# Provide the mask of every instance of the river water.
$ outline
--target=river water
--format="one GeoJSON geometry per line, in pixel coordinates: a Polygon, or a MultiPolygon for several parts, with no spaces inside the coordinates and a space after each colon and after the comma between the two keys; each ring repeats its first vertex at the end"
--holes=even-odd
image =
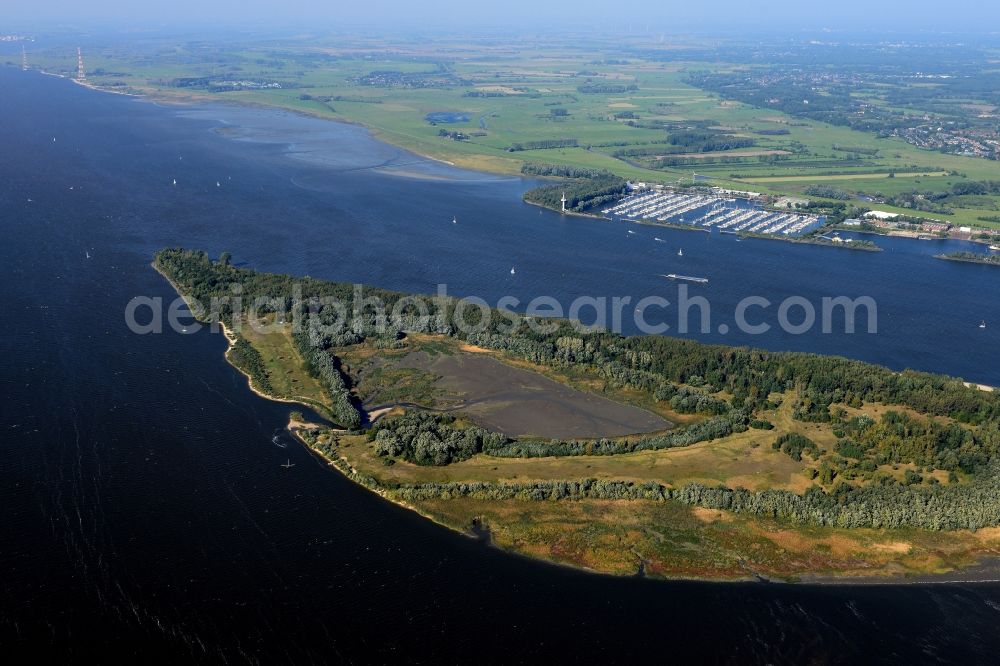
{"type": "Polygon", "coordinates": [[[872,295],[879,305],[878,335],[710,334],[711,341],[844,354],[889,365],[947,372],[985,383],[1000,383],[995,356],[1000,270],[932,260],[945,244],[879,239],[888,251],[875,254],[648,228],[552,214],[519,202],[528,181],[469,173],[415,157],[374,140],[360,128],[261,110],[172,108],[88,90],[67,80],[0,68],[0,275],[4,325],[0,345],[0,480],[0,646],[75,662],[140,657],[145,662],[520,662],[685,657],[714,662],[855,662],[878,653],[897,661],[987,661],[997,650],[1000,590],[995,584],[848,586],[689,583],[610,578],[525,560],[440,528],[351,484],[280,433],[290,407],[257,398],[223,358],[224,339],[208,332],[137,336],[124,325],[124,305],[136,294],[172,300],[172,290],[149,266],[153,251],[171,244],[233,254],[234,261],[263,269],[426,293],[447,282],[451,293],[529,298],[658,294],[670,287],[657,274],[676,270],[676,249],[683,247],[686,274],[709,275],[713,312],[728,313],[743,296],[872,295]]]}

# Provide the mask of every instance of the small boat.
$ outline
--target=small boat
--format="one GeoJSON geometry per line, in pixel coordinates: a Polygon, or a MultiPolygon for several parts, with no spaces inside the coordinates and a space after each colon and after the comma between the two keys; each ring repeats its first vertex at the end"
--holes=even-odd
{"type": "Polygon", "coordinates": [[[86,258],[89,259],[91,258],[89,251],[85,251],[86,258]]]}
{"type": "Polygon", "coordinates": [[[1000,252],[1000,246],[994,245],[990,245],[988,250],[1000,252]]]}
{"type": "Polygon", "coordinates": [[[177,183],[176,179],[173,179],[172,183],[175,187],[177,184],[177,183]]]}
{"type": "Polygon", "coordinates": [[[217,187],[221,187],[221,183],[218,181],[217,180],[216,185],[217,187]]]}
{"type": "Polygon", "coordinates": [[[662,242],[667,242],[662,239],[657,237],[654,237],[654,241],[664,243],[662,242]]]}
{"type": "Polygon", "coordinates": [[[289,469],[295,466],[295,464],[289,462],[291,461],[286,459],[286,463],[281,465],[282,468],[289,469]]]}
{"type": "Polygon", "coordinates": [[[457,217],[453,217],[453,224],[457,224],[457,217]]]}
{"type": "Polygon", "coordinates": [[[980,329],[984,329],[987,327],[986,324],[985,320],[983,320],[979,326],[980,329]]]}
{"type": "Polygon", "coordinates": [[[688,276],[684,275],[672,274],[667,274],[662,276],[672,280],[679,280],[692,282],[699,283],[707,283],[710,281],[706,278],[688,276]]]}
{"type": "Polygon", "coordinates": [[[678,251],[678,256],[683,256],[683,251],[684,250],[680,249],[678,251]]]}
{"type": "Polygon", "coordinates": [[[513,266],[510,271],[510,274],[513,275],[516,273],[515,269],[513,266]]]}
{"type": "Polygon", "coordinates": [[[635,234],[636,232],[632,230],[627,230],[627,233],[631,235],[631,234],[635,234]]]}

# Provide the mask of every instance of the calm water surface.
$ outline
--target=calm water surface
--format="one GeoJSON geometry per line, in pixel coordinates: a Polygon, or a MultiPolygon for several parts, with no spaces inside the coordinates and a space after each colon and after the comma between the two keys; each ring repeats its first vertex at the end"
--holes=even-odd
{"type": "Polygon", "coordinates": [[[0,517],[0,643],[7,652],[79,662],[141,657],[144,662],[395,662],[428,663],[586,661],[670,656],[713,662],[856,662],[880,653],[895,661],[985,661],[997,654],[1000,590],[993,584],[846,587],[672,583],[595,576],[510,556],[439,528],[352,485],[279,433],[290,407],[256,398],[223,359],[224,339],[206,332],[139,337],[128,332],[121,313],[135,294],[173,298],[172,290],[149,266],[152,252],[169,244],[233,253],[235,260],[257,268],[425,292],[444,281],[455,294],[576,297],[665,293],[660,273],[678,271],[675,248],[684,247],[684,274],[710,275],[713,307],[723,314],[745,295],[871,295],[879,301],[879,335],[708,337],[713,340],[848,355],[889,365],[948,372],[986,383],[1000,383],[995,354],[1000,319],[1000,270],[931,260],[942,246],[884,239],[880,255],[645,228],[553,215],[519,203],[527,181],[463,172],[376,143],[361,129],[270,112],[224,108],[180,110],[89,91],[64,80],[0,68],[0,298],[4,324],[0,344],[0,517]],[[984,331],[976,328],[981,318],[998,322],[984,331]]]}

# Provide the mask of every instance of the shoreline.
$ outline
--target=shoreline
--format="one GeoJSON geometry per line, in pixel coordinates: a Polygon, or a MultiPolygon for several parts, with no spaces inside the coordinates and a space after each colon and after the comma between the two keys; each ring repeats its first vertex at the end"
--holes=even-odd
{"type": "MultiPolygon", "coordinates": [[[[490,168],[485,164],[479,163],[475,166],[468,166],[396,143],[390,139],[382,129],[348,118],[333,118],[305,109],[296,109],[244,100],[218,99],[211,95],[188,94],[180,95],[168,95],[160,93],[115,91],[89,82],[81,82],[69,76],[36,70],[43,74],[67,79],[80,86],[96,91],[127,96],[157,104],[192,107],[201,104],[222,104],[238,107],[289,113],[312,119],[345,124],[365,129],[376,140],[417,157],[450,167],[475,172],[483,175],[527,178],[520,170],[490,168]]],[[[882,252],[884,248],[855,247],[845,244],[814,242],[805,237],[792,238],[754,234],[736,234],[741,238],[755,238],[870,252],[882,252]]],[[[917,239],[923,235],[916,232],[898,231],[881,232],[846,229],[834,225],[823,229],[917,239]]],[[[558,214],[613,221],[602,215],[572,211],[562,211],[521,198],[523,202],[558,214]]],[[[634,223],[682,230],[712,232],[687,225],[655,223],[635,220],[628,220],[634,223]]],[[[971,242],[988,245],[989,241],[967,239],[971,242]]],[[[565,179],[552,178],[552,182],[560,182],[565,179]]]]}
{"type": "MultiPolygon", "coordinates": [[[[215,333],[221,332],[227,342],[227,347],[223,355],[227,363],[247,379],[247,384],[250,391],[259,397],[276,402],[297,405],[318,412],[317,406],[301,400],[276,396],[263,391],[254,385],[253,379],[250,375],[230,361],[230,354],[237,340],[236,334],[227,327],[225,323],[221,321],[216,322],[222,331],[213,331],[214,323],[208,323],[198,320],[203,325],[207,326],[210,332],[215,333]]],[[[194,311],[188,298],[172,279],[164,274],[153,261],[150,266],[169,283],[171,287],[184,301],[192,315],[194,311]]],[[[327,419],[326,415],[320,414],[327,419]]]]}
{"type": "MultiPolygon", "coordinates": [[[[218,98],[210,94],[185,93],[168,95],[158,90],[151,91],[127,92],[112,90],[90,82],[81,82],[70,76],[34,70],[46,75],[68,79],[79,85],[95,91],[123,95],[145,100],[155,104],[179,106],[193,106],[199,104],[225,104],[239,107],[286,112],[309,118],[346,124],[363,128],[379,141],[415,156],[448,166],[487,175],[525,177],[521,170],[489,168],[493,160],[512,159],[486,154],[479,155],[490,160],[485,164],[477,161],[476,166],[469,166],[405,146],[391,140],[384,130],[350,118],[333,118],[305,109],[299,109],[267,104],[253,101],[218,98]]],[[[834,224],[829,230],[845,231],[897,237],[919,238],[925,234],[898,230],[890,230],[884,233],[876,231],[861,232],[853,229],[843,229],[834,224]]],[[[603,216],[568,211],[564,214],[601,219],[608,219],[603,216]]],[[[943,240],[968,240],[973,243],[987,244],[992,241],[948,237],[943,240]]],[[[805,242],[790,238],[761,236],[762,238],[790,242],[805,242]]],[[[562,212],[543,205],[524,201],[557,213],[562,212]]],[[[723,179],[717,179],[723,183],[742,183],[723,179]]],[[[991,227],[973,227],[980,230],[991,231],[991,227]]],[[[673,174],[664,172],[662,177],[666,178],[673,174]]],[[[556,177],[554,181],[562,180],[556,177]]]]}
{"type": "Polygon", "coordinates": [[[951,256],[946,254],[933,255],[935,259],[955,262],[1000,267],[1000,262],[996,261],[992,261],[988,259],[991,255],[982,255],[987,258],[981,259],[966,257],[951,256]]]}
{"type": "MultiPolygon", "coordinates": [[[[986,585],[1000,583],[1000,556],[982,556],[969,566],[940,573],[906,575],[897,573],[883,576],[867,574],[839,576],[827,573],[801,574],[792,579],[784,579],[748,570],[747,576],[735,577],[660,576],[610,573],[568,563],[529,555],[487,541],[484,545],[494,548],[509,556],[523,558],[530,561],[612,579],[644,578],[656,582],[684,582],[711,585],[739,584],[842,587],[861,586],[968,585],[986,585]]],[[[442,521],[412,504],[394,497],[384,488],[365,484],[356,469],[343,456],[333,459],[303,438],[297,430],[290,430],[291,434],[311,453],[352,483],[392,504],[412,512],[430,522],[462,536],[482,542],[483,538],[473,532],[471,526],[467,529],[460,529],[442,521]]],[[[525,501],[526,506],[532,501],[525,501]]]]}

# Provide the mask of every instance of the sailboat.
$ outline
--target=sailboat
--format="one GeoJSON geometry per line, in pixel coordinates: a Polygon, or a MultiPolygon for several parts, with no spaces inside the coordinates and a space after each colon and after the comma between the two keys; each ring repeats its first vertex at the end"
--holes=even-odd
{"type": "Polygon", "coordinates": [[[221,187],[221,185],[219,181],[217,181],[216,184],[217,187],[221,187]]]}
{"type": "Polygon", "coordinates": [[[286,469],[290,469],[296,465],[292,463],[291,464],[289,459],[286,459],[286,463],[280,466],[286,469]]]}
{"type": "Polygon", "coordinates": [[[453,224],[457,224],[457,217],[453,217],[453,224]]]}
{"type": "Polygon", "coordinates": [[[680,249],[678,251],[678,256],[683,256],[683,251],[684,250],[680,249]]]}
{"type": "Polygon", "coordinates": [[[86,258],[89,259],[91,258],[89,251],[85,251],[86,258]]]}
{"type": "Polygon", "coordinates": [[[173,179],[172,183],[175,187],[177,184],[177,183],[176,179],[173,179]]]}
{"type": "Polygon", "coordinates": [[[514,275],[516,272],[514,267],[512,267],[510,273],[512,275],[514,275]]]}
{"type": "Polygon", "coordinates": [[[984,319],[979,326],[980,329],[985,329],[986,327],[986,323],[984,319]]]}

